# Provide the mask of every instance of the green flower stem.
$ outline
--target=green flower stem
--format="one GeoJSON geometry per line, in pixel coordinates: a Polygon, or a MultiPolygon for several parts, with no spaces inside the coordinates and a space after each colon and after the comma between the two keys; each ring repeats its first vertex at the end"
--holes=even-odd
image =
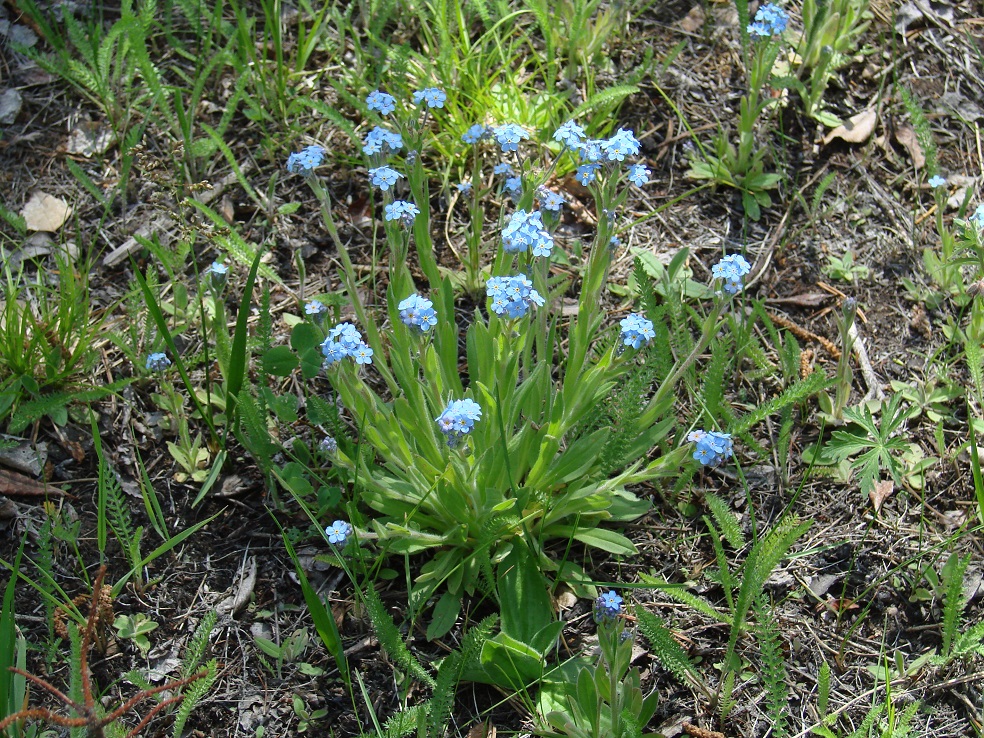
{"type": "Polygon", "coordinates": [[[608,651],[616,656],[607,665],[609,681],[611,708],[611,717],[612,735],[618,737],[622,735],[621,715],[623,707],[620,686],[620,676],[617,661],[617,653],[618,647],[616,630],[614,629],[605,635],[611,640],[608,651]]]}
{"type": "Polygon", "coordinates": [[[663,382],[654,394],[641,415],[638,422],[640,427],[650,427],[661,411],[661,406],[678,381],[697,358],[707,347],[713,337],[719,331],[722,324],[720,317],[728,300],[722,296],[715,303],[714,307],[703,323],[701,336],[689,355],[675,366],[671,373],[663,382]]]}
{"type": "Polygon", "coordinates": [[[383,346],[378,328],[374,321],[369,320],[365,308],[359,295],[354,268],[347,249],[340,239],[331,211],[329,196],[318,179],[312,175],[306,179],[320,203],[323,221],[335,246],[342,264],[343,279],[360,327],[366,332],[368,344],[378,358],[373,364],[386,383],[391,393],[395,396],[399,394],[400,388],[386,365],[383,346]]]}
{"type": "Polygon", "coordinates": [[[430,233],[430,222],[429,191],[428,180],[421,161],[419,153],[408,174],[414,202],[417,206],[420,212],[415,219],[413,228],[419,264],[432,289],[437,289],[440,284],[440,275],[434,255],[432,239],[430,233]]]}

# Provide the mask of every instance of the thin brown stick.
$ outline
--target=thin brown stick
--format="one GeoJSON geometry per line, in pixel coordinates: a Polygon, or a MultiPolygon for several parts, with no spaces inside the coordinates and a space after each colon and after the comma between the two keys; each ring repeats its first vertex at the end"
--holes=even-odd
{"type": "Polygon", "coordinates": [[[141,701],[149,697],[165,691],[180,688],[207,676],[208,670],[203,668],[202,670],[186,678],[169,682],[150,689],[143,690],[123,704],[107,716],[107,722],[111,722],[124,714],[134,707],[141,701]]]}
{"type": "Polygon", "coordinates": [[[45,708],[34,708],[20,711],[9,716],[0,722],[0,731],[4,730],[11,725],[21,720],[35,719],[39,719],[54,723],[61,726],[70,728],[85,727],[89,722],[84,718],[71,718],[53,713],[49,710],[45,708]]]}
{"type": "Polygon", "coordinates": [[[72,707],[81,713],[76,703],[62,692],[44,680],[34,675],[15,667],[9,667],[9,671],[22,676],[38,686],[46,690],[59,699],[67,705],[72,707]]]}
{"type": "Polygon", "coordinates": [[[185,695],[179,694],[162,701],[147,713],[147,714],[135,728],[127,734],[126,738],[132,738],[138,734],[149,722],[157,713],[167,706],[180,702],[184,699],[185,695]]]}
{"type": "Polygon", "coordinates": [[[88,665],[88,652],[92,645],[98,614],[101,591],[106,572],[106,565],[101,565],[93,585],[93,589],[86,626],[81,645],[80,660],[81,681],[83,694],[83,700],[88,712],[91,711],[95,701],[92,692],[92,688],[88,665]]]}

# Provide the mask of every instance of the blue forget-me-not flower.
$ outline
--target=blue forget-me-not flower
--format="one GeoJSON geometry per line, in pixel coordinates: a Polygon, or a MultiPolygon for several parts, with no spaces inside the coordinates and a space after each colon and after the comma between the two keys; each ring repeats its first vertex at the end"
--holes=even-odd
{"type": "Polygon", "coordinates": [[[220,262],[216,261],[211,264],[206,273],[206,276],[210,287],[217,292],[221,291],[224,287],[227,281],[228,273],[228,266],[220,262]]]}
{"type": "Polygon", "coordinates": [[[529,135],[527,131],[517,124],[511,123],[493,127],[493,134],[498,142],[503,153],[507,153],[511,151],[517,151],[520,141],[529,139],[529,135]]]}
{"type": "Polygon", "coordinates": [[[413,203],[401,200],[397,200],[384,206],[384,214],[385,220],[390,221],[399,219],[404,225],[408,227],[413,224],[415,217],[419,214],[419,210],[413,203]]]}
{"type": "Polygon", "coordinates": [[[609,591],[601,594],[595,601],[594,608],[594,620],[599,624],[611,622],[622,612],[623,599],[614,591],[609,591]]]}
{"type": "Polygon", "coordinates": [[[758,37],[769,37],[783,33],[788,25],[788,15],[786,11],[774,3],[768,3],[759,7],[754,18],[754,22],[747,25],[747,31],[750,35],[758,37]]]}
{"type": "Polygon", "coordinates": [[[320,165],[324,159],[325,151],[323,147],[316,145],[312,145],[307,147],[299,152],[293,153],[288,157],[286,167],[289,172],[294,173],[299,173],[306,177],[310,175],[316,167],[320,165]]]}
{"type": "Polygon", "coordinates": [[[350,356],[354,358],[358,364],[370,364],[373,350],[364,344],[361,334],[351,323],[344,322],[329,330],[325,340],[321,345],[322,354],[325,358],[325,365],[330,366],[345,358],[350,356]]]}
{"type": "Polygon", "coordinates": [[[632,313],[620,321],[621,330],[620,338],[625,346],[630,346],[635,349],[639,349],[642,345],[647,343],[655,337],[654,327],[652,322],[644,317],[641,313],[632,313]]]}
{"type": "Polygon", "coordinates": [[[352,531],[352,526],[347,522],[340,520],[336,520],[324,530],[330,544],[337,546],[343,546],[347,540],[352,531]]]}
{"type": "Polygon", "coordinates": [[[366,99],[367,107],[371,110],[376,110],[383,115],[387,115],[395,110],[396,100],[392,95],[382,92],[379,90],[375,90],[368,95],[366,99]]]}
{"type": "Polygon", "coordinates": [[[443,108],[445,102],[447,98],[446,92],[438,88],[431,87],[419,91],[415,91],[412,96],[415,104],[420,105],[424,103],[430,108],[443,108]]]}
{"type": "Polygon", "coordinates": [[[512,176],[514,177],[509,177],[503,182],[503,189],[513,195],[518,195],[522,189],[522,178],[519,176],[512,176]]]}
{"type": "Polygon", "coordinates": [[[970,221],[979,229],[984,229],[984,204],[982,204],[977,206],[974,214],[970,217],[970,221]]]}
{"type": "Polygon", "coordinates": [[[947,181],[945,178],[939,175],[933,175],[928,181],[929,186],[934,189],[946,185],[947,181]]]}
{"type": "Polygon", "coordinates": [[[476,144],[486,135],[487,131],[486,127],[480,124],[473,124],[461,137],[462,141],[467,144],[476,144]]]}
{"type": "Polygon", "coordinates": [[[480,406],[474,401],[468,398],[461,400],[451,400],[441,414],[435,421],[438,425],[439,430],[444,433],[447,439],[448,446],[452,448],[457,445],[461,438],[470,433],[477,421],[481,419],[482,411],[480,406]]]}
{"type": "Polygon", "coordinates": [[[146,362],[146,369],[149,371],[160,372],[165,370],[171,363],[170,359],[162,352],[156,352],[148,355],[146,362]]]}
{"type": "Polygon", "coordinates": [[[388,167],[382,166],[383,167],[371,168],[368,171],[372,184],[379,187],[384,192],[394,185],[398,179],[403,178],[403,175],[388,167]]]}
{"type": "Polygon", "coordinates": [[[582,186],[587,186],[595,180],[596,176],[596,172],[600,169],[600,165],[595,163],[586,163],[580,165],[576,171],[575,176],[582,186]]]}
{"type": "Polygon", "coordinates": [[[565,199],[560,194],[550,190],[542,189],[540,192],[540,199],[541,207],[545,210],[556,212],[560,211],[562,207],[565,203],[565,199]]]}
{"type": "Polygon", "coordinates": [[[637,186],[641,187],[649,182],[649,170],[642,164],[635,164],[630,168],[627,176],[628,180],[637,186]]]}
{"type": "Polygon", "coordinates": [[[725,257],[712,268],[712,274],[714,278],[724,280],[724,290],[731,294],[737,294],[743,287],[743,278],[750,272],[751,266],[743,256],[736,254],[732,254],[725,257]]]}
{"type": "Polygon", "coordinates": [[[601,149],[605,159],[609,161],[623,161],[626,156],[634,156],[638,154],[640,150],[640,145],[631,131],[624,129],[620,129],[615,135],[601,143],[601,149]]]}
{"type": "Polygon", "coordinates": [[[555,132],[553,138],[557,141],[574,150],[581,148],[582,142],[586,135],[584,129],[572,120],[560,126],[555,132]]]}
{"type": "Polygon", "coordinates": [[[491,310],[498,315],[505,315],[512,319],[522,318],[528,312],[530,305],[543,306],[544,300],[533,287],[533,283],[523,274],[507,277],[492,277],[487,282],[487,294],[491,299],[491,310]]]}
{"type": "Polygon", "coordinates": [[[399,303],[400,319],[404,324],[421,332],[426,332],[433,326],[437,325],[437,317],[432,301],[414,293],[399,303]]]}
{"type": "Polygon", "coordinates": [[[375,126],[367,135],[364,142],[363,151],[366,155],[372,155],[380,152],[386,149],[386,153],[400,150],[403,146],[402,136],[398,133],[393,132],[379,126],[375,126]]]}
{"type": "Polygon", "coordinates": [[[687,435],[687,440],[696,444],[696,448],[693,454],[693,458],[705,466],[716,466],[726,459],[733,456],[733,444],[730,434],[713,431],[696,430],[687,435]]]}
{"type": "Polygon", "coordinates": [[[521,209],[513,213],[502,233],[502,240],[504,251],[509,252],[524,252],[530,249],[534,256],[550,256],[553,245],[553,239],[551,235],[544,227],[540,211],[533,211],[528,213],[521,209]]]}

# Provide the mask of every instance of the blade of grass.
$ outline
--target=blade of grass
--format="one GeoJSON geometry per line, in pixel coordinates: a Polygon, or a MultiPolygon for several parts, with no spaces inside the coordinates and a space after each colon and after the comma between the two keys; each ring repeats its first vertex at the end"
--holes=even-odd
{"type": "Polygon", "coordinates": [[[205,410],[198,399],[195,390],[179,352],[175,344],[163,314],[145,278],[137,265],[131,257],[131,264],[137,281],[142,291],[147,309],[170,352],[171,356],[194,407],[208,427],[213,440],[220,440],[210,415],[205,410]]]}
{"type": "Polygon", "coordinates": [[[137,466],[141,475],[140,485],[141,493],[144,502],[145,510],[153,528],[164,541],[170,540],[170,535],[167,530],[166,521],[155,491],[153,487],[145,466],[134,439],[133,447],[136,453],[137,466]]]}
{"type": "Polygon", "coordinates": [[[204,498],[216,482],[223,467],[227,456],[227,451],[223,449],[216,456],[209,474],[192,504],[192,508],[196,507],[204,498]]]}
{"type": "MultiPolygon", "coordinates": [[[[11,577],[5,589],[0,617],[0,720],[22,709],[23,705],[19,704],[23,698],[23,694],[18,694],[14,680],[14,674],[8,669],[17,665],[14,599],[16,577],[11,577]]],[[[24,544],[23,539],[15,558],[14,567],[19,570],[22,557],[24,544]]],[[[18,730],[15,725],[6,730],[4,735],[17,736],[18,730]]]]}
{"type": "Polygon", "coordinates": [[[976,442],[976,436],[974,428],[974,417],[968,405],[967,412],[969,432],[970,453],[975,494],[978,508],[977,510],[980,521],[984,524],[984,480],[978,455],[978,446],[976,442]]]}
{"type": "Polygon", "coordinates": [[[226,410],[229,420],[225,441],[235,424],[233,420],[237,395],[242,388],[244,380],[247,360],[247,342],[249,307],[263,251],[261,247],[257,252],[247,278],[237,316],[236,326],[229,363],[229,375],[226,379],[227,388],[226,397],[226,410]]]}
{"type": "MultiPolygon", "coordinates": [[[[305,601],[310,612],[317,631],[324,645],[334,659],[344,682],[351,696],[352,692],[351,677],[338,629],[333,617],[326,607],[324,603],[309,582],[291,543],[281,527],[282,537],[289,556],[293,561],[305,601]]],[[[279,523],[274,519],[279,528],[279,523]]]]}

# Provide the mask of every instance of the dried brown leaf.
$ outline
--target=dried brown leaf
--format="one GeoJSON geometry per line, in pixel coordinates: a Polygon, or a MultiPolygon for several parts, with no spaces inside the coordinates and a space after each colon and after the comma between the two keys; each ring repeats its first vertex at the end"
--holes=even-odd
{"type": "Polygon", "coordinates": [[[33,231],[56,232],[65,222],[73,210],[64,200],[38,190],[31,197],[25,205],[20,214],[24,218],[27,229],[33,231]]]}
{"type": "Polygon", "coordinates": [[[823,144],[828,144],[835,139],[839,138],[849,143],[861,143],[869,139],[875,129],[877,122],[877,114],[875,110],[869,109],[855,115],[826,135],[823,140],[823,144]]]}
{"type": "Polygon", "coordinates": [[[874,483],[874,487],[869,493],[869,498],[876,512],[879,512],[882,505],[893,493],[894,489],[894,483],[891,479],[884,481],[878,481],[874,483]]]}
{"type": "Polygon", "coordinates": [[[904,125],[897,128],[895,132],[895,140],[907,150],[912,160],[914,166],[917,170],[922,168],[925,164],[925,156],[920,145],[915,131],[911,125],[904,125]]]}

